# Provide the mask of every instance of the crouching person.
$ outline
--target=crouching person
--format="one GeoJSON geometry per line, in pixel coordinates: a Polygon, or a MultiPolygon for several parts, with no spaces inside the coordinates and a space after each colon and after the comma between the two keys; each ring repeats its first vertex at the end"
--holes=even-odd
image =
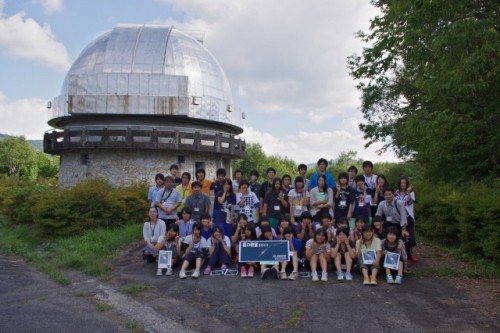
{"type": "Polygon", "coordinates": [[[188,244],[185,253],[185,257],[180,270],[179,274],[179,278],[184,279],[187,277],[186,272],[185,272],[187,268],[194,265],[195,269],[192,275],[192,278],[199,278],[200,274],[200,270],[203,263],[206,257],[205,251],[208,246],[206,239],[201,236],[202,224],[198,222],[193,225],[193,231],[191,235],[187,236],[184,240],[184,244],[188,244]]]}
{"type": "Polygon", "coordinates": [[[377,276],[380,265],[381,255],[381,240],[373,235],[374,233],[371,227],[367,225],[365,225],[362,230],[362,239],[356,242],[356,252],[361,269],[364,281],[363,282],[364,285],[377,285],[377,276]],[[368,257],[363,256],[363,250],[371,250],[375,251],[375,257],[370,257],[370,262],[368,262],[368,257]]]}
{"type": "Polygon", "coordinates": [[[176,224],[170,224],[166,233],[158,238],[158,242],[155,248],[159,251],[161,250],[172,251],[172,256],[171,267],[167,268],[166,271],[160,268],[158,268],[157,272],[157,276],[161,276],[164,272],[168,276],[173,274],[173,269],[177,263],[177,259],[181,253],[181,249],[179,239],[179,226],[176,224]]]}
{"type": "Polygon", "coordinates": [[[291,226],[284,229],[284,240],[289,241],[289,245],[293,270],[287,278],[286,271],[287,267],[289,263],[289,261],[280,262],[281,268],[280,277],[282,281],[287,279],[292,280],[297,280],[298,276],[299,261],[298,254],[301,248],[301,241],[294,237],[293,231],[293,227],[291,226]]]}
{"type": "Polygon", "coordinates": [[[332,240],[331,249],[331,258],[333,259],[337,274],[337,280],[344,280],[344,276],[347,281],[352,281],[352,276],[351,272],[354,260],[356,256],[355,249],[355,245],[349,237],[349,228],[341,228],[339,227],[336,231],[336,237],[332,240]],[[346,267],[345,276],[342,270],[342,263],[344,263],[346,267]]]}
{"type": "Polygon", "coordinates": [[[158,212],[156,207],[150,207],[148,214],[148,220],[144,223],[143,230],[143,238],[146,244],[142,250],[142,257],[144,261],[148,263],[156,261],[158,255],[158,251],[156,247],[158,240],[160,236],[165,234],[166,230],[166,226],[164,221],[158,218],[158,212]]]}
{"type": "Polygon", "coordinates": [[[403,240],[399,239],[399,234],[398,229],[391,226],[387,230],[387,234],[386,238],[382,242],[382,250],[385,257],[389,252],[396,253],[400,255],[399,262],[397,270],[393,270],[389,268],[385,268],[386,274],[386,279],[387,283],[392,284],[402,284],[403,280],[403,271],[407,264],[408,256],[406,251],[405,244],[403,240]],[[396,272],[396,277],[393,276],[393,272],[396,272]]]}
{"type": "Polygon", "coordinates": [[[208,243],[209,255],[208,264],[204,272],[205,275],[210,275],[212,268],[215,268],[219,263],[221,266],[221,270],[226,271],[230,262],[231,248],[231,241],[228,236],[224,235],[222,227],[219,225],[217,225],[212,228],[212,236],[209,238],[208,243]]]}

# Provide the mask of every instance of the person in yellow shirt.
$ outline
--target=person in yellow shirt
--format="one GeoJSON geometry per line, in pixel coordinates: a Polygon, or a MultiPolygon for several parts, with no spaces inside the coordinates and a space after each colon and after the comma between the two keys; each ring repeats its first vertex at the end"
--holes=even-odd
{"type": "Polygon", "coordinates": [[[191,176],[189,172],[184,172],[181,177],[181,184],[179,184],[176,188],[180,193],[182,198],[182,202],[178,209],[177,208],[179,219],[182,219],[182,209],[183,211],[185,205],[185,201],[188,195],[191,194],[192,190],[191,185],[191,176]]]}

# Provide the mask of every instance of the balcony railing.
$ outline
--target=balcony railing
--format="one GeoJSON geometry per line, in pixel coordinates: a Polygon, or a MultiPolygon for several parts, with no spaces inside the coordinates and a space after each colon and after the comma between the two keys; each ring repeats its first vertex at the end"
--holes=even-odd
{"type": "Polygon", "coordinates": [[[217,153],[239,157],[244,156],[246,147],[245,140],[230,134],[221,132],[182,128],[128,127],[129,128],[115,127],[88,126],[76,129],[66,129],[62,131],[47,131],[44,136],[44,151],[49,154],[59,154],[64,151],[72,150],[103,149],[166,150],[208,152],[217,153]]]}

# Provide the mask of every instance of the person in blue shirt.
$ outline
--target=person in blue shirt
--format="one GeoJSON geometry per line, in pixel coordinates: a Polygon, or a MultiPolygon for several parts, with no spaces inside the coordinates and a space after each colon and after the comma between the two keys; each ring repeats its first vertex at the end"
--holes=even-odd
{"type": "Polygon", "coordinates": [[[328,187],[333,189],[337,186],[336,185],[334,177],[331,173],[327,171],[328,163],[326,159],[322,158],[320,158],[317,163],[318,171],[314,174],[312,176],[310,182],[310,186],[309,188],[311,189],[318,186],[318,178],[321,174],[326,176],[326,183],[328,187]]]}

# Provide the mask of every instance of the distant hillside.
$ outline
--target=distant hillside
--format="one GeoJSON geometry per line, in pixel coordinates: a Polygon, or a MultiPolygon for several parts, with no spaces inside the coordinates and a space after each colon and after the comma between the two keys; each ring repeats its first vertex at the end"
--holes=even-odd
{"type": "MultiPolygon", "coordinates": [[[[43,140],[28,140],[29,144],[30,143],[34,150],[39,151],[43,151],[43,140]]],[[[4,138],[9,137],[9,135],[4,134],[0,133],[0,140],[4,138]]]]}

